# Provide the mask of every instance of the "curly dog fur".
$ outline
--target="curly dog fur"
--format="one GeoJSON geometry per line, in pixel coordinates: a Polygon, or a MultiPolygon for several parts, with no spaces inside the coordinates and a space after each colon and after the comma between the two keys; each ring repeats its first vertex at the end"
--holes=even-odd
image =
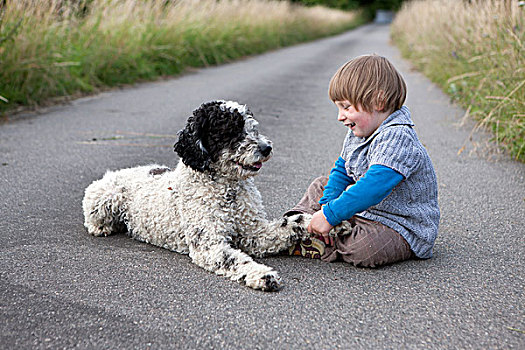
{"type": "Polygon", "coordinates": [[[252,288],[267,291],[275,291],[281,288],[282,282],[277,272],[270,267],[254,261],[251,256],[260,257],[285,250],[297,241],[311,236],[306,230],[310,219],[309,215],[300,214],[274,221],[267,220],[260,194],[254,183],[253,178],[272,154],[272,145],[270,140],[258,132],[258,123],[248,108],[235,102],[219,100],[202,104],[189,118],[174,147],[181,160],[174,170],[158,165],[143,166],[107,172],[102,179],[95,181],[86,189],[83,204],[86,228],[93,236],[105,236],[118,232],[127,232],[132,238],[184,254],[188,254],[194,263],[208,270],[245,284],[252,288]]]}

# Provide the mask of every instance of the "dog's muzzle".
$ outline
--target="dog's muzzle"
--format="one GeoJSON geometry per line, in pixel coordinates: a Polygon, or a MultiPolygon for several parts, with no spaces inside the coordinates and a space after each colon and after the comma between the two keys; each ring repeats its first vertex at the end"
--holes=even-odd
{"type": "Polygon", "coordinates": [[[259,145],[259,150],[261,154],[265,157],[269,156],[271,153],[273,148],[272,148],[271,144],[268,144],[267,143],[259,145]]]}

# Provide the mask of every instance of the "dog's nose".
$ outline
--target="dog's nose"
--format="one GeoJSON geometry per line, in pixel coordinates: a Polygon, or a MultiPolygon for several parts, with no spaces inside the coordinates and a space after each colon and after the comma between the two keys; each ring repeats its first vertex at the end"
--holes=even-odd
{"type": "Polygon", "coordinates": [[[272,146],[269,144],[264,144],[259,146],[261,154],[266,157],[267,156],[272,152],[272,146]]]}

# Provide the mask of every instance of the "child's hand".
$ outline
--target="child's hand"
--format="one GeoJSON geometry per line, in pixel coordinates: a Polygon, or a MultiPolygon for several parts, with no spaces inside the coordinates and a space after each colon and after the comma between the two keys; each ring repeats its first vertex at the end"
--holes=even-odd
{"type": "Polygon", "coordinates": [[[324,215],[321,209],[313,215],[311,220],[307,228],[307,231],[321,236],[322,240],[328,245],[333,245],[333,238],[327,235],[332,230],[333,226],[329,224],[324,215]]]}

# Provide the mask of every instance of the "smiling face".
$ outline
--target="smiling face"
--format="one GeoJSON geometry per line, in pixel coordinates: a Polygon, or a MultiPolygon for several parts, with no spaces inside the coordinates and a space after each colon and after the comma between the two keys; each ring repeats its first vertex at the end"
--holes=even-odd
{"type": "Polygon", "coordinates": [[[341,101],[334,101],[338,109],[338,121],[342,122],[347,127],[351,129],[355,136],[360,137],[367,137],[373,134],[373,133],[389,115],[389,113],[376,110],[375,108],[372,112],[367,112],[360,106],[355,106],[345,99],[341,101]]]}
{"type": "Polygon", "coordinates": [[[328,94],[331,101],[349,102],[359,107],[359,111],[363,110],[369,112],[376,110],[393,112],[401,108],[406,98],[406,85],[402,77],[392,64],[384,57],[376,55],[364,55],[355,58],[349,61],[339,68],[330,81],[328,94]]]}

